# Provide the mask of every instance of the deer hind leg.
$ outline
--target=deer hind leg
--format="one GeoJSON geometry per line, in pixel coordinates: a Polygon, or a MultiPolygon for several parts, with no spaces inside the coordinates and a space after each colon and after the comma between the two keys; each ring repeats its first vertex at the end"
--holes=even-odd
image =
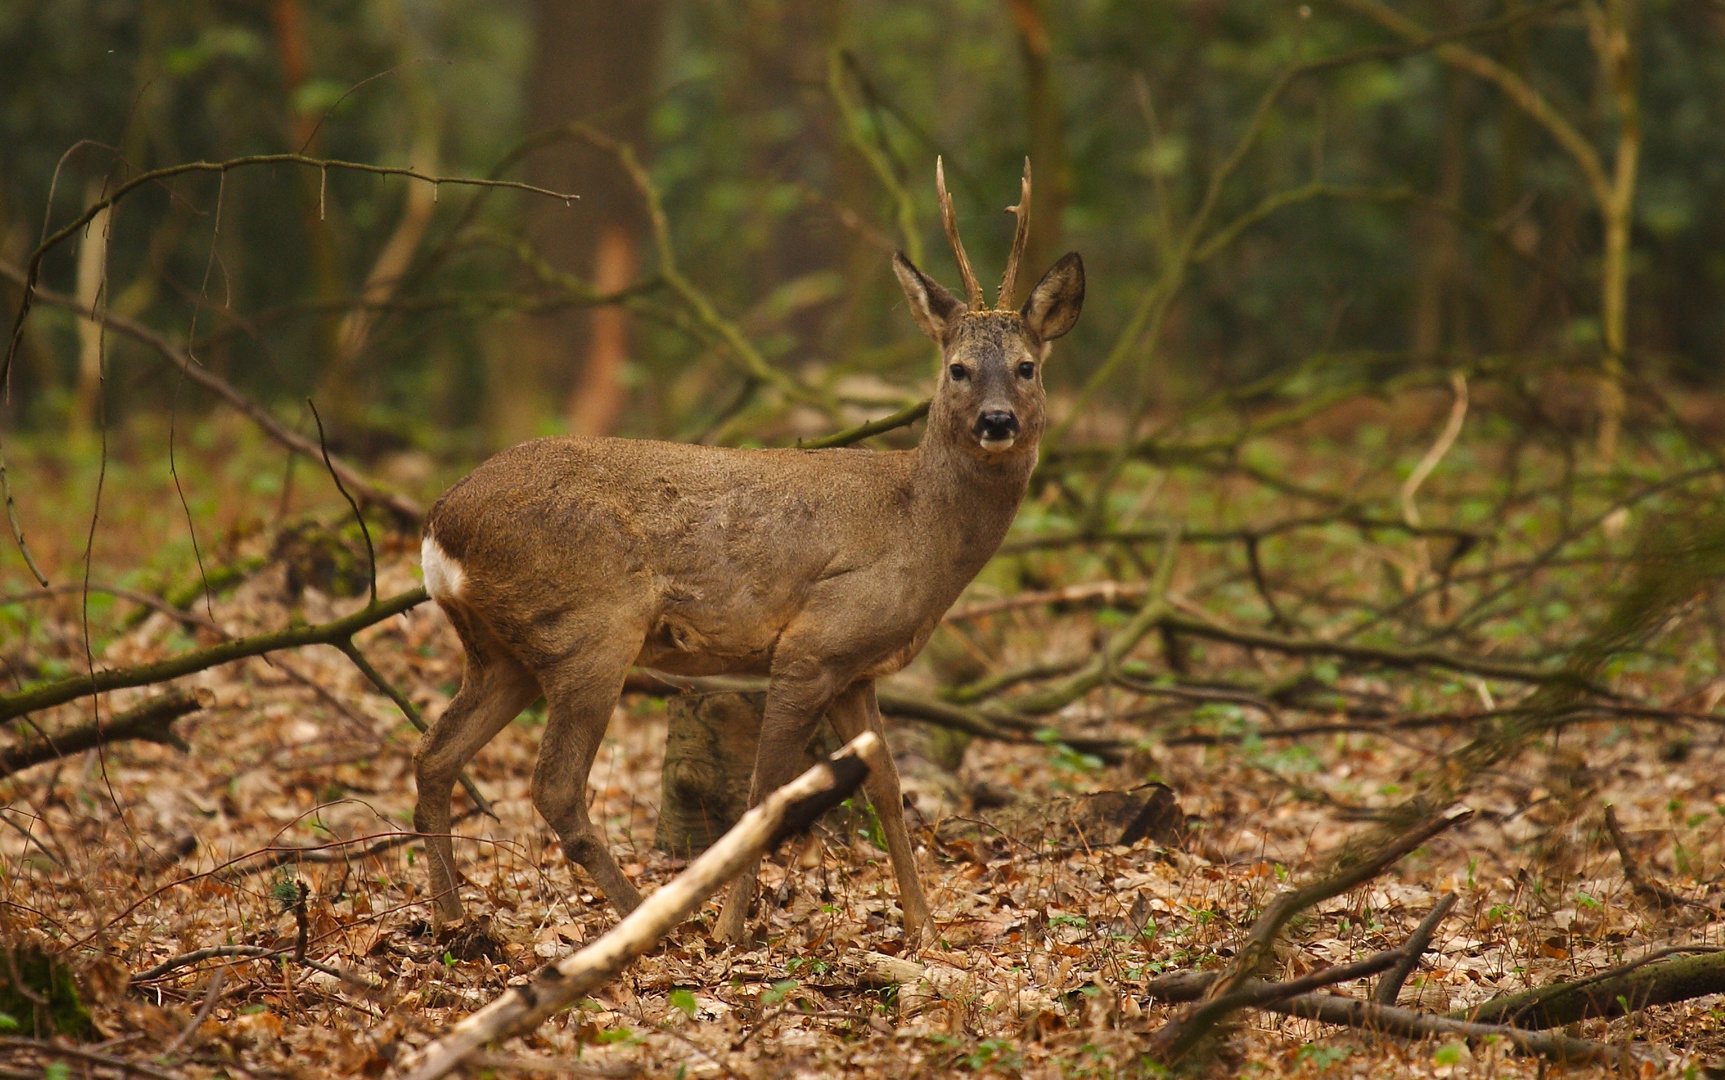
{"type": "Polygon", "coordinates": [[[886,736],[872,680],[863,680],[854,684],[837,698],[827,714],[838,738],[847,742],[871,730],[882,740],[879,755],[868,762],[869,771],[864,783],[866,793],[880,821],[899,889],[907,945],[914,947],[930,925],[930,917],[904,815],[900,782],[891,752],[886,746],[886,736]]]}
{"type": "Polygon", "coordinates": [[[458,891],[450,825],[450,803],[454,781],[468,761],[541,692],[538,684],[524,667],[495,648],[488,648],[468,633],[463,634],[467,657],[461,688],[446,710],[421,739],[414,753],[417,794],[413,826],[425,839],[430,852],[429,865],[434,924],[439,927],[460,921],[464,913],[458,891]]]}
{"type": "MultiPolygon", "coordinates": [[[[549,716],[530,788],[534,805],[557,833],[567,857],[583,868],[620,914],[628,914],[641,903],[640,894],[614,861],[604,840],[589,818],[587,799],[588,777],[621,691],[623,680],[640,643],[623,654],[612,645],[604,650],[609,656],[587,651],[554,673],[543,673],[549,716]]],[[[607,636],[598,640],[616,641],[616,637],[607,636]]]]}
{"type": "MultiPolygon", "coordinates": [[[[815,726],[831,699],[831,681],[827,673],[810,663],[804,671],[800,665],[774,673],[767,695],[762,730],[751,785],[749,807],[757,806],[767,794],[796,777],[803,754],[815,726]]],[[[758,859],[735,880],[725,900],[714,934],[719,941],[741,943],[746,937],[747,911],[757,892],[758,859]]]]}

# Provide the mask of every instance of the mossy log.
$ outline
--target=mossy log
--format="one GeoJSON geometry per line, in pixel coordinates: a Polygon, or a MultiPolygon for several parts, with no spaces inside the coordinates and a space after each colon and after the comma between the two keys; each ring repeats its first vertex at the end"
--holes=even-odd
{"type": "Polygon", "coordinates": [[[1663,960],[1600,977],[1557,983],[1495,998],[1477,1007],[1452,1014],[1464,1019],[1541,1030],[1592,1018],[1614,1018],[1649,1006],[1673,1003],[1725,992],[1725,953],[1714,953],[1663,960]]]}

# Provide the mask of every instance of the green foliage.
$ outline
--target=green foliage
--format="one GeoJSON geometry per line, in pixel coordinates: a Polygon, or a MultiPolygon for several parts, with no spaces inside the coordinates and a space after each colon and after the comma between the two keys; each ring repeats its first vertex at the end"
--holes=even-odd
{"type": "MultiPolygon", "coordinates": [[[[1088,314],[1049,377],[1069,387],[1093,371],[1155,281],[1273,81],[1291,65],[1384,44],[1384,32],[1350,11],[1228,0],[1201,20],[1179,9],[1114,0],[1038,4],[1056,78],[1032,101],[1016,22],[995,0],[818,4],[669,2],[661,21],[636,28],[658,42],[627,121],[660,190],[680,260],[773,363],[818,362],[817,378],[866,372],[911,389],[927,375],[928,352],[899,313],[881,245],[926,246],[931,270],[947,276],[928,180],[933,155],[944,153],[974,260],[996,267],[1009,240],[991,212],[1014,184],[1038,110],[1052,114],[1060,139],[1035,166],[1045,203],[1032,244],[1083,250],[1094,282],[1088,314]]],[[[563,367],[498,379],[495,316],[521,300],[524,272],[496,239],[534,221],[591,232],[606,215],[638,216],[638,198],[595,158],[578,171],[553,163],[560,149],[507,157],[543,123],[533,50],[552,31],[528,3],[433,5],[409,19],[385,4],[294,5],[307,58],[292,59],[277,24],[253,6],[85,4],[18,0],[0,20],[0,234],[36,236],[44,209],[63,223],[113,168],[112,154],[78,139],[118,146],[129,169],[300,148],[356,161],[403,164],[434,134],[440,173],[471,176],[578,177],[584,202],[566,207],[530,196],[443,192],[402,295],[411,312],[382,314],[354,400],[337,402],[378,454],[406,444],[471,453],[499,397],[534,414],[522,430],[555,429],[569,377],[563,367]],[[451,248],[457,223],[478,225],[451,248]]],[[[1598,313],[1550,302],[1551,291],[1587,293],[1598,243],[1595,210],[1571,160],[1505,99],[1418,50],[1404,58],[1354,63],[1298,78],[1269,109],[1235,176],[1215,192],[1215,226],[1241,219],[1238,236],[1191,267],[1163,341],[1126,342],[1135,364],[1156,363],[1157,393],[1187,398],[1321,358],[1333,374],[1346,350],[1367,350],[1399,370],[1422,296],[1442,295],[1438,341],[1461,356],[1544,348],[1596,354],[1598,313]],[[1404,192],[1460,203],[1447,269],[1425,265],[1435,226],[1404,192]],[[1330,185],[1331,198],[1295,198],[1248,221],[1242,215],[1314,183],[1330,185]],[[1468,180],[1453,196],[1437,189],[1456,165],[1468,180]]],[[[1649,8],[1637,39],[1645,146],[1634,212],[1639,256],[1631,300],[1663,363],[1691,378],[1710,378],[1725,344],[1717,251],[1725,250],[1725,56],[1716,19],[1683,5],[1649,8]]],[[[250,392],[293,407],[335,364],[336,322],[309,313],[315,302],[356,293],[400,222],[406,181],[282,168],[234,174],[222,191],[221,293],[236,311],[271,313],[244,333],[218,330],[223,369],[250,392]]],[[[183,332],[209,256],[217,180],[206,175],[130,201],[112,241],[115,304],[154,325],[183,332]]],[[[740,402],[731,441],[762,438],[736,373],[705,339],[648,319],[622,370],[631,432],[671,434],[709,427],[740,402]]],[[[1467,41],[1529,77],[1612,154],[1585,102],[1601,98],[1589,40],[1560,15],[1467,41]]],[[[74,322],[43,309],[13,387],[27,419],[52,427],[65,420],[76,361],[74,322]]],[[[1504,12],[1431,3],[1404,13],[1433,29],[1451,29],[1504,12]]],[[[168,388],[151,387],[114,408],[155,412],[168,388]]],[[[48,284],[71,287],[72,258],[50,260],[48,284]]],[[[568,101],[569,116],[604,114],[609,102],[568,101]]],[[[597,54],[622,45],[586,36],[568,44],[597,54]]],[[[588,262],[551,250],[553,264],[585,275],[588,262]]],[[[115,340],[115,360],[134,365],[143,354],[115,340]]]]}

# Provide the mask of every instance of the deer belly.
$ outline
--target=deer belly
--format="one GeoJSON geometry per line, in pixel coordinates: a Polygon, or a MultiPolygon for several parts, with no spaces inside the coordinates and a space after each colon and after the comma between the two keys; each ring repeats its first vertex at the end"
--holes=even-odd
{"type": "Polygon", "coordinates": [[[937,623],[931,623],[924,627],[918,628],[909,642],[897,649],[893,650],[870,666],[864,671],[862,677],[873,679],[880,679],[897,673],[907,666],[922,650],[931,636],[937,623]]]}

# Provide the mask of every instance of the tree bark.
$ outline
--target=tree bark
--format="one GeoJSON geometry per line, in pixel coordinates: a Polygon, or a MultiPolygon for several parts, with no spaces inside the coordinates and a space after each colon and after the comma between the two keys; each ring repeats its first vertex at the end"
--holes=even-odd
{"type": "MultiPolygon", "coordinates": [[[[608,3],[603,0],[536,0],[533,6],[534,54],[527,90],[527,127],[540,132],[576,121],[586,122],[642,150],[665,8],[662,0],[608,3]]],[[[585,434],[607,434],[614,430],[623,399],[622,368],[628,354],[628,325],[622,311],[576,309],[512,318],[491,358],[491,425],[498,442],[509,443],[535,434],[543,403],[568,393],[564,414],[571,427],[585,434]]],[[[546,200],[524,205],[524,227],[531,244],[554,267],[589,281],[626,285],[638,260],[635,251],[645,222],[639,199],[613,156],[578,140],[565,140],[545,147],[527,160],[525,171],[527,182],[582,196],[573,207],[546,200]]]]}
{"type": "MultiPolygon", "coordinates": [[[[1024,74],[1027,148],[1037,180],[1032,194],[1032,224],[1025,255],[1025,272],[1019,282],[1021,291],[1031,288],[1054,260],[1061,243],[1061,216],[1071,183],[1064,152],[1064,119],[1058,88],[1053,74],[1046,0],[1009,0],[1009,9],[1015,27],[1024,74]]],[[[1016,304],[1015,298],[1006,297],[1000,302],[1016,304]]]]}
{"type": "MultiPolygon", "coordinates": [[[[667,700],[668,728],[660,810],[654,847],[679,857],[690,858],[703,852],[739,820],[746,810],[765,706],[765,692],[686,693],[667,700]]],[[[808,768],[838,744],[825,719],[821,720],[805,752],[802,767],[808,768]]]]}

